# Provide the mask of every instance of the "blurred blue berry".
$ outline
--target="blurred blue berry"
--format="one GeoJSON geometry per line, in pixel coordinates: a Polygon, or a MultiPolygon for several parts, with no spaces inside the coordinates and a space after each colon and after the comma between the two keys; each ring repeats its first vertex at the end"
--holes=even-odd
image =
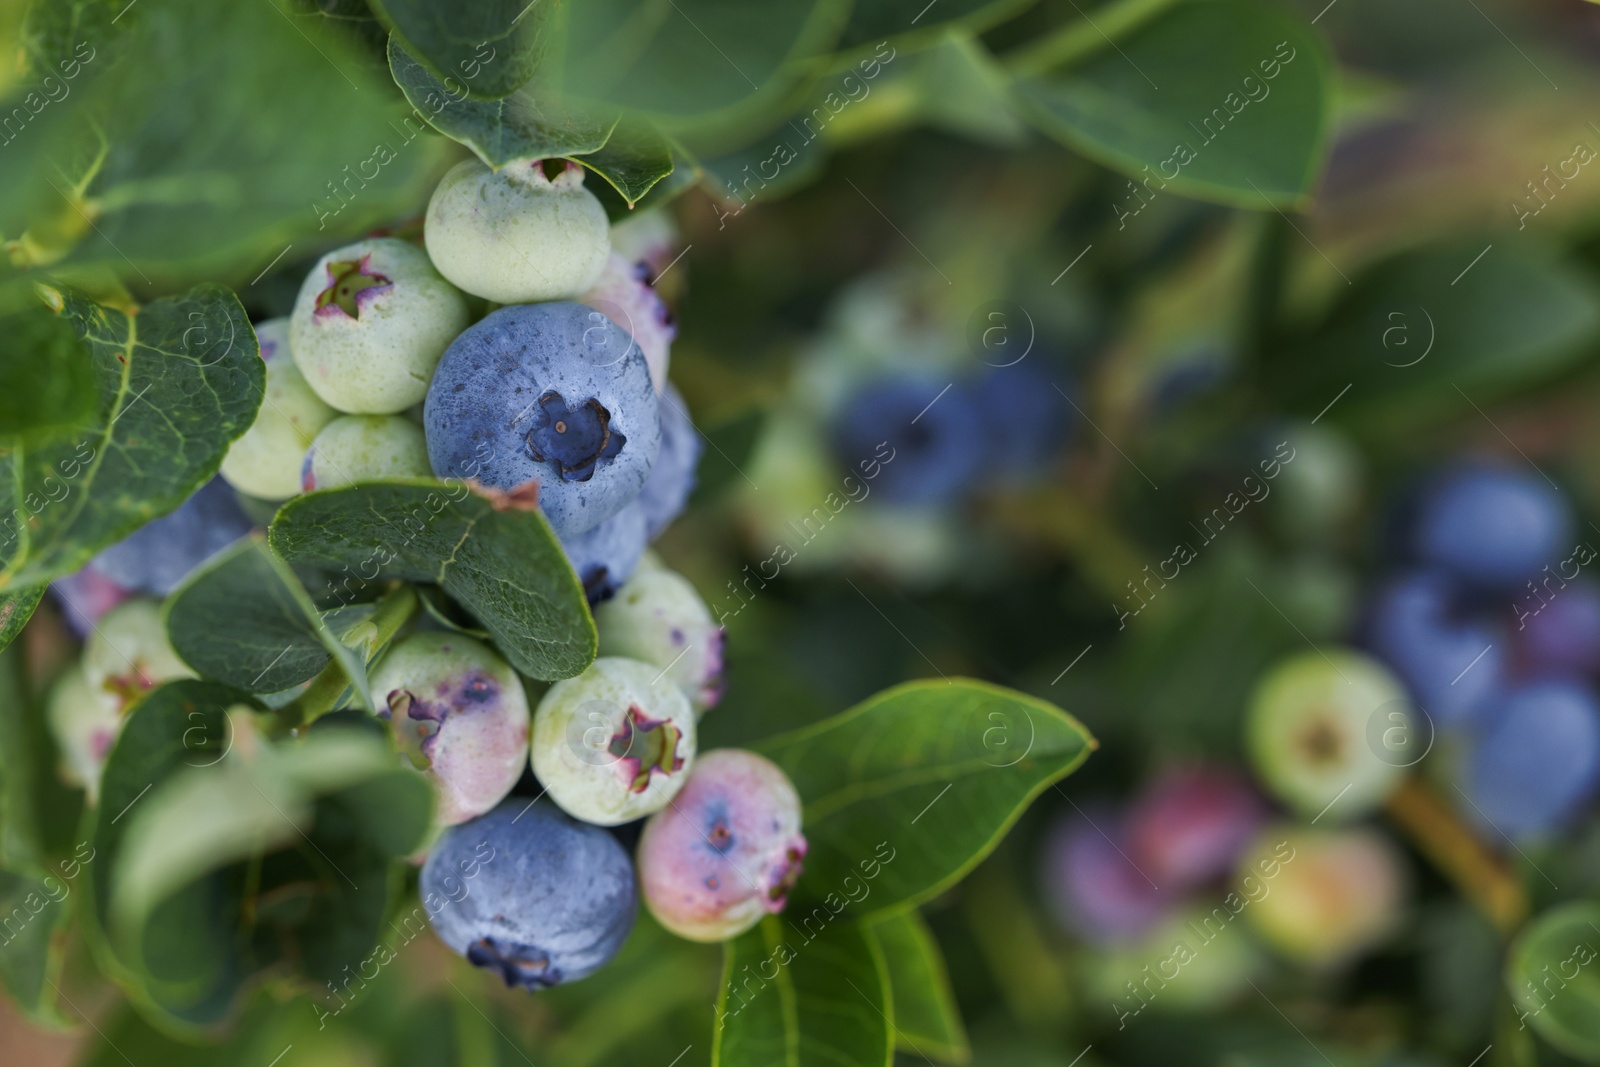
{"type": "Polygon", "coordinates": [[[1557,563],[1569,550],[1573,521],[1569,506],[1560,493],[1535,474],[1482,465],[1468,465],[1448,473],[1424,493],[1417,518],[1413,546],[1423,562],[1435,566],[1476,587],[1514,587],[1535,576],[1545,565],[1557,563]]]}
{"type": "Polygon", "coordinates": [[[1479,714],[1504,686],[1509,658],[1508,640],[1495,627],[1455,614],[1456,591],[1448,576],[1435,572],[1410,572],[1380,589],[1371,606],[1368,639],[1372,652],[1395,670],[1419,706],[1441,726],[1463,724],[1479,714]]]}
{"type": "Polygon", "coordinates": [[[147,524],[124,540],[102,551],[91,561],[95,570],[123,588],[166,596],[196,566],[250,531],[251,523],[239,505],[232,489],[219,478],[213,478],[174,511],[147,524]]]}
{"type": "Polygon", "coordinates": [[[1600,779],[1600,711],[1593,693],[1583,684],[1563,679],[1545,679],[1518,687],[1507,695],[1492,725],[1479,737],[1471,761],[1467,786],[1475,814],[1500,832],[1515,836],[1550,830],[1593,796],[1600,779]]]}
{"type": "Polygon", "coordinates": [[[837,422],[835,444],[841,460],[853,470],[859,461],[873,456],[885,440],[893,450],[891,460],[883,464],[877,487],[886,499],[900,503],[933,505],[950,502],[973,483],[984,464],[987,445],[986,424],[976,403],[961,384],[933,378],[907,377],[881,381],[863,389],[847,402],[837,422]]]}

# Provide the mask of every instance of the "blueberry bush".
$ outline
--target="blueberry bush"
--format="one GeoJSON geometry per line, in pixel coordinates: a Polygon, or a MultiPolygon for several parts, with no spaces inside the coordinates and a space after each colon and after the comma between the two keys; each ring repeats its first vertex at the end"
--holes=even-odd
{"type": "Polygon", "coordinates": [[[0,5],[0,227],[0,1029],[3,1064],[839,1067],[843,1065],[1549,1067],[1600,1058],[1600,491],[1600,184],[1585,168],[1600,155],[1600,5],[1496,0],[912,0],[589,0],[18,0],[0,5]]]}

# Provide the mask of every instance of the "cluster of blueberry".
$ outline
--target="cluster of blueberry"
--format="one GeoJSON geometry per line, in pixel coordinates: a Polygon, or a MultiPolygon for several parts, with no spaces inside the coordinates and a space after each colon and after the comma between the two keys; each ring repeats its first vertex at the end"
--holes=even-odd
{"type": "Polygon", "coordinates": [[[627,252],[618,252],[604,211],[571,163],[552,181],[540,161],[493,170],[469,160],[447,173],[428,206],[424,250],[398,238],[374,237],[324,255],[304,282],[291,316],[256,325],[268,374],[257,421],[232,447],[215,479],[177,510],[102,554],[56,590],[87,641],[84,657],[53,690],[49,712],[68,776],[93,794],[128,707],[149,688],[191,673],[166,642],[158,602],[201,562],[251,529],[236,493],[268,501],[380,479],[439,476],[537,500],[594,605],[600,656],[583,674],[551,685],[532,708],[524,680],[494,649],[462,633],[425,628],[398,639],[375,666],[370,687],[404,757],[435,786],[438,835],[421,871],[423,893],[487,844],[494,850],[471,893],[434,918],[437,933],[459,953],[530,989],[585,976],[617,953],[633,924],[639,894],[663,926],[689,939],[713,941],[735,936],[784,906],[806,851],[798,794],[778,766],[753,753],[726,749],[697,757],[696,722],[721,696],[723,632],[694,588],[645,549],[682,510],[691,491],[700,442],[666,376],[672,325],[648,279],[657,235],[645,225],[627,252]],[[647,818],[634,860],[607,829],[647,818]],[[542,789],[532,800],[510,796],[530,766],[542,789]],[[475,297],[491,304],[474,324],[475,297]]]}
{"type": "Polygon", "coordinates": [[[1404,523],[1408,568],[1387,581],[1372,597],[1366,639],[1371,651],[1395,670],[1419,712],[1417,729],[1445,740],[1438,769],[1458,785],[1469,801],[1465,814],[1494,831],[1521,838],[1558,829],[1584,808],[1600,787],[1600,706],[1593,683],[1600,672],[1600,587],[1580,572],[1596,555],[1578,535],[1572,508],[1560,492],[1536,472],[1472,462],[1458,466],[1437,477],[1412,499],[1404,523]]]}

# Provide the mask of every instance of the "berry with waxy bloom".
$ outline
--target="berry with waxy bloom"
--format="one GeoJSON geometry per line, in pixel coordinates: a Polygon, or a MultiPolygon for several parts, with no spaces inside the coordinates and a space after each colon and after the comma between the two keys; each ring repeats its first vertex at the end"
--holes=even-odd
{"type": "Polygon", "coordinates": [[[266,371],[264,395],[251,427],[231,445],[219,468],[222,478],[240,492],[266,500],[284,500],[299,492],[300,464],[306,448],[323,427],[339,414],[312,389],[291,353],[287,317],[262,322],[255,326],[266,371]]]}
{"type": "Polygon", "coordinates": [[[413,421],[398,415],[348,416],[333,419],[314,439],[303,460],[301,488],[305,491],[338,488],[365,481],[401,478],[427,478],[432,476],[424,433],[413,421]]]}
{"type": "Polygon", "coordinates": [[[682,576],[655,562],[640,567],[613,598],[598,606],[594,614],[599,636],[600,655],[625,656],[658,666],[684,693],[698,711],[714,706],[722,694],[724,631],[690,582],[682,576]]]}
{"type": "Polygon", "coordinates": [[[650,817],[637,848],[640,881],[647,908],[665,928],[687,939],[708,942],[734,938],[785,906],[790,889],[800,875],[808,844],[801,831],[801,802],[785,772],[764,757],[744,750],[721,749],[703,754],[672,806],[650,817]]]}

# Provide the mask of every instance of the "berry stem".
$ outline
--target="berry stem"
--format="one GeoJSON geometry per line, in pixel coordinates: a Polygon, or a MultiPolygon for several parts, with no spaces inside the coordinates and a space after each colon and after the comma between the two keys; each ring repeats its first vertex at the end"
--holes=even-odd
{"type": "Polygon", "coordinates": [[[1390,818],[1410,837],[1415,846],[1479,908],[1505,935],[1515,931],[1525,918],[1529,907],[1526,892],[1504,859],[1492,852],[1430,786],[1414,776],[1401,783],[1385,805],[1390,818]]]}

